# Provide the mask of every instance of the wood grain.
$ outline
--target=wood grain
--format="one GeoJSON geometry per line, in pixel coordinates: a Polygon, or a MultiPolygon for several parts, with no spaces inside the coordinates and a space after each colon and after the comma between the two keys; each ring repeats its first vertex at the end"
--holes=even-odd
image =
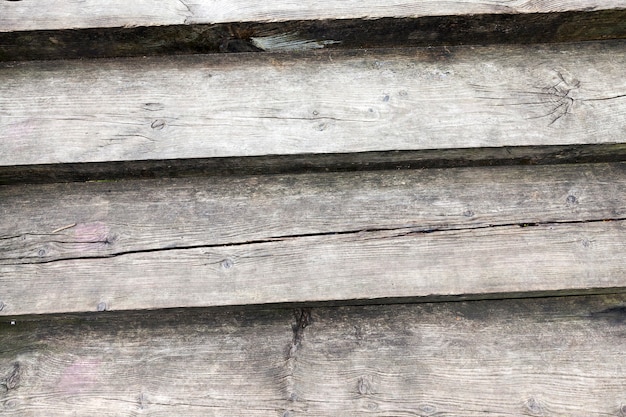
{"type": "Polygon", "coordinates": [[[42,164],[276,155],[326,154],[375,151],[616,143],[623,142],[626,117],[625,45],[624,41],[549,46],[466,47],[306,54],[300,56],[263,54],[218,56],[3,64],[0,69],[3,93],[0,97],[0,135],[3,141],[0,165],[8,166],[42,164]]]}
{"type": "Polygon", "coordinates": [[[46,263],[65,259],[113,256],[131,252],[179,249],[208,246],[229,246],[287,238],[339,233],[354,233],[379,230],[414,231],[474,229],[505,225],[596,221],[626,218],[626,163],[542,166],[496,167],[332,173],[266,176],[203,177],[153,180],[134,180],[0,187],[0,212],[3,218],[12,220],[0,223],[0,263],[46,263]]]}
{"type": "Polygon", "coordinates": [[[141,1],[130,4],[121,0],[107,1],[102,0],[76,1],[45,0],[34,6],[28,2],[0,2],[0,31],[12,31],[106,27],[173,25],[200,23],[208,24],[253,21],[265,22],[274,21],[365,18],[370,19],[388,17],[398,18],[434,15],[495,14],[538,13],[624,9],[624,3],[618,0],[562,0],[558,1],[544,0],[530,2],[523,0],[490,0],[452,1],[432,0],[416,2],[387,1],[383,4],[374,0],[338,2],[333,0],[311,1],[298,1],[284,0],[263,4],[250,0],[235,2],[231,0],[161,0],[157,5],[153,2],[141,1]]]}
{"type": "Polygon", "coordinates": [[[0,409],[5,416],[39,415],[96,414],[106,416],[165,415],[214,416],[220,415],[287,416],[369,415],[438,416],[564,415],[573,416],[621,416],[626,410],[624,397],[626,362],[623,352],[625,295],[334,308],[314,308],[310,310],[192,310],[127,314],[104,313],[83,316],[0,322],[0,409]]]}
{"type": "Polygon", "coordinates": [[[0,282],[3,286],[1,315],[36,314],[82,311],[119,310],[296,302],[312,302],[453,296],[492,297],[496,294],[572,293],[603,289],[624,290],[624,190],[626,186],[624,163],[562,166],[477,168],[411,171],[392,171],[251,177],[110,182],[2,187],[2,217],[12,219],[0,228],[0,282]]]}

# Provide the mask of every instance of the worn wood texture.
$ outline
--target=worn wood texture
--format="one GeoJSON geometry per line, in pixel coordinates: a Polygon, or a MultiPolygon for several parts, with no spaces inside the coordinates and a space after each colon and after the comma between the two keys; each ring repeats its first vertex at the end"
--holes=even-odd
{"type": "Polygon", "coordinates": [[[146,314],[109,314],[0,322],[0,410],[4,416],[90,414],[109,416],[206,416],[229,415],[270,416],[470,416],[623,416],[626,412],[626,356],[622,353],[626,332],[626,295],[602,296],[311,309],[226,311],[204,310],[153,312],[146,314]]]}
{"type": "Polygon", "coordinates": [[[573,292],[612,288],[621,292],[626,286],[624,271],[626,164],[601,164],[388,171],[225,178],[221,177],[15,186],[0,187],[0,214],[10,221],[0,224],[0,282],[3,286],[1,315],[34,314],[74,311],[145,309],[173,307],[451,296],[487,297],[502,293],[573,292]]]}
{"type": "Polygon", "coordinates": [[[145,26],[0,32],[0,61],[97,57],[110,57],[229,52],[296,51],[318,49],[344,49],[460,45],[475,45],[513,43],[519,44],[619,39],[626,38],[626,8],[606,10],[513,14],[481,14],[368,19],[310,20],[293,20],[282,22],[245,22],[210,24],[185,24],[162,26],[145,26]]]}
{"type": "Polygon", "coordinates": [[[605,10],[626,8],[625,2],[618,0],[543,0],[530,2],[525,0],[488,0],[452,1],[433,0],[410,2],[397,0],[381,3],[374,0],[346,1],[340,2],[331,0],[279,1],[265,3],[249,0],[234,2],[230,0],[162,0],[156,3],[149,1],[136,1],[131,4],[121,0],[108,1],[104,0],[74,1],[46,0],[37,3],[36,8],[30,2],[8,1],[0,2],[0,31],[13,31],[80,28],[167,25],[202,23],[264,22],[273,21],[339,19],[365,18],[370,19],[389,17],[398,18],[404,17],[469,15],[476,14],[507,14],[605,10]]]}
{"type": "Polygon", "coordinates": [[[565,45],[438,48],[367,52],[323,53],[296,55],[266,54],[195,56],[181,58],[78,61],[2,64],[0,72],[3,93],[0,97],[0,136],[3,142],[0,166],[43,164],[275,155],[325,154],[376,151],[616,143],[623,142],[626,119],[626,78],[622,76],[626,55],[625,41],[565,45]]]}

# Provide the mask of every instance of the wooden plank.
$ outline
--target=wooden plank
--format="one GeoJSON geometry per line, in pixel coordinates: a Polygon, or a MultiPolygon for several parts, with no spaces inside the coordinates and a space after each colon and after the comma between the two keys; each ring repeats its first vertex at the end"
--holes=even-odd
{"type": "Polygon", "coordinates": [[[121,0],[93,0],[67,3],[60,0],[47,0],[38,3],[36,7],[27,2],[0,2],[0,31],[14,31],[103,27],[179,25],[198,23],[208,24],[242,22],[256,22],[302,20],[345,19],[372,19],[390,17],[448,16],[474,14],[507,14],[605,10],[610,9],[622,9],[626,7],[621,0],[563,0],[557,1],[545,0],[529,2],[524,0],[488,0],[452,1],[432,0],[408,3],[400,0],[388,1],[383,4],[374,0],[339,2],[333,0],[277,1],[265,4],[250,0],[235,2],[231,0],[161,0],[157,6],[152,2],[143,1],[130,4],[121,0]]]}
{"type": "Polygon", "coordinates": [[[256,241],[271,241],[291,236],[304,236],[382,230],[437,230],[479,228],[517,224],[580,222],[626,218],[626,163],[569,165],[387,171],[239,177],[214,177],[79,183],[32,186],[15,185],[0,188],[0,208],[3,218],[12,220],[0,224],[0,258],[3,263],[42,263],[75,258],[115,256],[123,253],[207,246],[234,246],[256,241]],[[71,228],[54,231],[73,223],[71,228]]]}
{"type": "Polygon", "coordinates": [[[2,321],[0,325],[0,408],[5,416],[38,415],[96,414],[106,416],[133,416],[139,414],[155,416],[183,415],[190,416],[245,415],[259,416],[398,415],[485,416],[520,415],[619,416],[626,412],[624,396],[626,364],[623,348],[626,296],[602,296],[336,308],[315,308],[311,310],[177,311],[142,314],[106,314],[55,319],[2,321]]]}
{"type": "MultiPolygon", "coordinates": [[[[488,229],[433,232],[367,232],[338,236],[286,238],[275,241],[226,246],[128,253],[113,257],[68,259],[48,263],[2,264],[0,270],[5,301],[2,315],[140,309],[279,303],[372,300],[429,297],[459,297],[486,298],[497,296],[516,296],[585,293],[610,289],[615,292],[624,291],[626,266],[624,256],[626,221],[618,221],[527,227],[511,226],[488,229]]],[[[90,244],[106,245],[108,241],[94,240],[90,244]]]]}
{"type": "Polygon", "coordinates": [[[564,45],[442,48],[291,55],[199,56],[172,58],[2,64],[0,72],[3,93],[0,97],[0,135],[3,139],[0,166],[44,164],[276,155],[326,154],[377,151],[615,143],[622,143],[626,116],[625,41],[564,45]]]}
{"type": "Polygon", "coordinates": [[[0,187],[0,213],[11,222],[0,224],[0,278],[3,308],[0,315],[37,314],[105,309],[116,310],[295,302],[310,302],[452,296],[492,297],[496,294],[569,293],[610,288],[618,292],[625,288],[624,271],[626,163],[558,166],[474,168],[408,171],[388,171],[229,178],[211,177],[205,178],[14,186],[0,187]]]}
{"type": "Polygon", "coordinates": [[[281,22],[236,22],[212,24],[191,24],[160,26],[100,27],[79,29],[33,30],[0,33],[0,61],[160,55],[226,52],[303,51],[315,49],[362,49],[400,47],[501,44],[506,43],[523,44],[618,39],[626,38],[626,8],[606,10],[511,14],[474,14],[370,19],[292,20],[281,22]]]}

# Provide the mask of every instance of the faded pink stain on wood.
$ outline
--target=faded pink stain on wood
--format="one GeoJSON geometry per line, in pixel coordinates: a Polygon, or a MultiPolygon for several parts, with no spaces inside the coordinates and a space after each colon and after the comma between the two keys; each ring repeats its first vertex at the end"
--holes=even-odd
{"type": "Polygon", "coordinates": [[[97,382],[99,377],[101,366],[101,361],[94,358],[88,359],[77,359],[63,370],[57,387],[62,391],[68,394],[75,394],[87,391],[93,387],[97,382]]]}
{"type": "Polygon", "coordinates": [[[2,129],[0,124],[0,136],[3,141],[8,141],[12,142],[11,147],[17,151],[26,150],[28,141],[26,139],[30,137],[34,130],[33,123],[28,120],[9,124],[2,129]]]}
{"type": "Polygon", "coordinates": [[[73,249],[83,252],[87,252],[100,251],[108,248],[108,246],[112,243],[113,239],[108,225],[102,222],[91,222],[89,223],[80,223],[71,229],[72,243],[71,245],[73,249]]]}

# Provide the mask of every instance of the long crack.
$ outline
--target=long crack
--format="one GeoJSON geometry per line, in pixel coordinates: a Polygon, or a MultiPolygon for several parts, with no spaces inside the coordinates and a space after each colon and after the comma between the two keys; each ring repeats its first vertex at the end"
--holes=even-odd
{"type": "Polygon", "coordinates": [[[67,261],[93,259],[105,259],[128,255],[157,252],[199,249],[224,248],[240,246],[264,244],[282,241],[306,238],[312,238],[328,236],[334,236],[357,235],[362,240],[395,238],[416,235],[449,232],[459,232],[501,228],[520,227],[524,228],[529,227],[556,225],[567,225],[626,221],[626,217],[618,218],[577,220],[509,223],[483,225],[470,227],[445,227],[429,228],[409,227],[375,228],[341,231],[283,235],[260,239],[236,242],[190,245],[162,248],[138,249],[115,252],[103,255],[97,255],[74,257],[63,257],[47,260],[40,260],[33,262],[11,262],[10,265],[17,265],[40,264],[67,261]],[[369,234],[375,234],[381,232],[399,232],[395,234],[380,237],[375,235],[367,236],[369,234]]]}

